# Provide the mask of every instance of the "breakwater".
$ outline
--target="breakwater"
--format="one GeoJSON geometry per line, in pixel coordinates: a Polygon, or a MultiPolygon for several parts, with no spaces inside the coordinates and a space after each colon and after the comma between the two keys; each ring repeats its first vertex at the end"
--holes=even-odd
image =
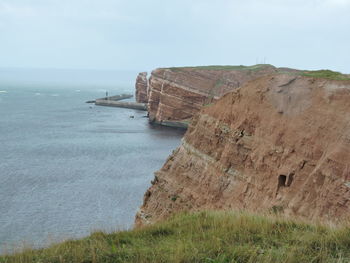
{"type": "Polygon", "coordinates": [[[122,95],[109,96],[93,100],[87,101],[85,102],[88,103],[96,103],[96,101],[106,100],[109,101],[118,101],[131,98],[134,96],[130,94],[120,94],[122,95]]]}
{"type": "Polygon", "coordinates": [[[129,102],[124,102],[109,100],[102,99],[98,99],[95,101],[95,105],[102,106],[116,107],[125,108],[135,109],[140,110],[147,111],[147,104],[143,103],[129,102]]]}

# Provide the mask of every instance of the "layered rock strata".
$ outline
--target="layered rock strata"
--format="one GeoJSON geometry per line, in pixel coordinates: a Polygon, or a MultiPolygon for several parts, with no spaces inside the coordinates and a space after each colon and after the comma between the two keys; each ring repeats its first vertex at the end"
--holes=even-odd
{"type": "Polygon", "coordinates": [[[148,85],[147,72],[141,72],[143,73],[139,73],[136,79],[135,90],[135,94],[136,102],[139,103],[148,103],[148,85]]]}
{"type": "MultiPolygon", "coordinates": [[[[160,171],[156,172],[152,185],[146,193],[143,205],[136,217],[136,224],[140,225],[158,221],[177,211],[211,209],[242,209],[256,212],[263,211],[273,211],[309,219],[335,220],[350,217],[350,81],[337,81],[282,74],[273,74],[254,80],[224,96],[213,105],[202,109],[193,119],[180,147],[174,151],[160,171]]],[[[175,86],[164,82],[165,77],[159,78],[157,74],[168,74],[167,80],[176,76],[166,70],[153,72],[151,86],[156,87],[162,86],[158,94],[175,86]]],[[[152,117],[165,116],[172,111],[165,108],[152,117]]],[[[188,117],[181,112],[179,118],[188,117]]]]}
{"type": "Polygon", "coordinates": [[[152,72],[149,82],[149,92],[148,105],[150,121],[161,124],[169,122],[186,122],[204,106],[210,105],[225,94],[239,87],[248,81],[262,76],[268,74],[282,70],[269,65],[257,65],[249,67],[241,66],[216,66],[200,67],[178,68],[169,68],[157,69],[152,72]]]}

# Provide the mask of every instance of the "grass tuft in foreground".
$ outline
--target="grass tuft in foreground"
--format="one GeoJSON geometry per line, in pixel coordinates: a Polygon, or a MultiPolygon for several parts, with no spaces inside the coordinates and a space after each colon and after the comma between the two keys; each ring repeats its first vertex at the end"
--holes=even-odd
{"type": "Polygon", "coordinates": [[[226,212],[201,212],[199,213],[178,215],[166,221],[140,229],[110,234],[99,232],[81,240],[69,241],[39,250],[26,250],[19,254],[0,257],[0,262],[49,262],[53,263],[72,262],[90,263],[97,262],[220,262],[286,262],[290,263],[313,262],[350,262],[350,227],[329,228],[325,226],[308,224],[291,220],[240,213],[226,212]]]}

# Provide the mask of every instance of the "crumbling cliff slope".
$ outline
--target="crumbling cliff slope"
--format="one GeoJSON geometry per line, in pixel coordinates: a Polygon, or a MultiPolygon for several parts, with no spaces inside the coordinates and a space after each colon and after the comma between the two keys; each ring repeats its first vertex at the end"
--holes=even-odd
{"type": "MultiPolygon", "coordinates": [[[[145,195],[143,204],[136,218],[136,224],[144,224],[157,221],[177,211],[211,209],[243,209],[253,211],[275,211],[310,219],[341,219],[350,215],[350,81],[340,81],[298,76],[291,74],[272,74],[251,81],[227,94],[211,106],[205,107],[194,117],[180,147],[174,151],[160,171],[157,172],[151,186],[145,195]]],[[[161,119],[172,114],[174,104],[160,103],[171,96],[163,96],[165,91],[174,89],[174,94],[180,90],[169,83],[181,83],[180,78],[167,70],[153,72],[152,77],[153,94],[150,99],[152,117],[161,119]],[[166,82],[164,76],[173,81],[166,82]]],[[[191,112],[188,107],[177,115],[179,119],[189,117],[191,112]]],[[[198,106],[203,104],[203,100],[198,99],[198,106]]],[[[194,96],[199,94],[198,89],[194,96]]]]}

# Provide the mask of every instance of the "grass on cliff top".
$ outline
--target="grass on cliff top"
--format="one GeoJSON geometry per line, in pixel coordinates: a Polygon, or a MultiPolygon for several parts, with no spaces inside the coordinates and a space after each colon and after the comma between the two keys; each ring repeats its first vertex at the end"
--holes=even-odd
{"type": "Polygon", "coordinates": [[[342,73],[329,70],[318,70],[316,71],[304,71],[301,75],[309,77],[320,78],[322,78],[334,80],[350,80],[350,76],[348,75],[342,74],[342,73]]]}
{"type": "Polygon", "coordinates": [[[267,217],[242,213],[224,212],[202,212],[198,213],[178,215],[166,221],[140,229],[109,234],[98,232],[84,239],[75,241],[69,241],[39,250],[28,249],[21,253],[10,256],[0,256],[0,262],[49,262],[53,263],[74,262],[88,263],[99,262],[224,262],[309,262],[350,262],[350,227],[344,227],[332,228],[319,225],[313,225],[275,217],[267,217]]]}
{"type": "MultiPolygon", "coordinates": [[[[207,66],[185,67],[175,67],[167,68],[173,71],[178,72],[185,69],[189,69],[212,70],[242,70],[257,71],[263,69],[267,67],[274,67],[273,65],[267,64],[259,64],[250,66],[238,65],[211,65],[207,66]]],[[[350,80],[350,75],[344,74],[337,72],[329,70],[304,71],[286,71],[282,69],[276,69],[280,72],[278,73],[307,76],[305,77],[321,78],[335,80],[350,80]]]]}
{"type": "Polygon", "coordinates": [[[263,69],[265,67],[273,67],[272,65],[266,64],[258,64],[256,65],[249,66],[239,65],[212,65],[206,66],[186,67],[173,67],[169,68],[170,70],[175,71],[180,71],[184,69],[192,69],[211,70],[253,70],[251,71],[263,69]]]}

